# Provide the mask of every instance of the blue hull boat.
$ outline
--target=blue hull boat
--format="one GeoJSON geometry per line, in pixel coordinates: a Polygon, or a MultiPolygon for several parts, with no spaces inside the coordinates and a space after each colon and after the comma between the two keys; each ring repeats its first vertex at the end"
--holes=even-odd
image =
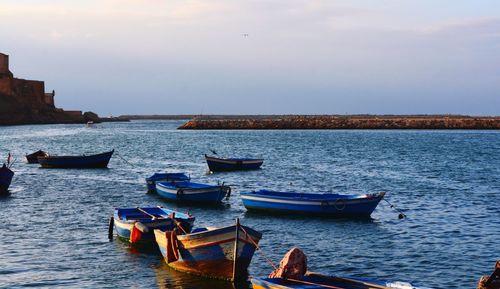
{"type": "Polygon", "coordinates": [[[156,192],[156,183],[159,182],[165,182],[186,181],[190,181],[190,177],[184,173],[156,173],[151,176],[147,178],[146,179],[147,187],[149,192],[156,192]]]}
{"type": "Polygon", "coordinates": [[[223,185],[211,185],[196,183],[185,181],[180,182],[162,182],[156,183],[156,192],[162,197],[170,201],[181,202],[215,203],[219,203],[226,197],[230,197],[231,187],[223,185]]]}
{"type": "Polygon", "coordinates": [[[171,267],[179,271],[206,277],[229,280],[237,280],[246,278],[249,275],[247,269],[253,256],[257,245],[262,236],[260,232],[254,230],[248,227],[243,226],[237,221],[236,225],[220,228],[207,228],[195,229],[192,234],[178,235],[173,231],[154,230],[156,241],[167,264],[171,267]]]}
{"type": "Polygon", "coordinates": [[[108,164],[110,159],[114,152],[114,149],[112,151],[94,155],[70,156],[41,156],[37,158],[42,168],[106,168],[108,164]]]}
{"type": "Polygon", "coordinates": [[[2,167],[0,167],[0,195],[4,195],[8,193],[8,190],[10,186],[12,179],[14,175],[14,172],[8,168],[4,163],[2,167]]]}
{"type": "Polygon", "coordinates": [[[226,159],[213,157],[211,156],[205,155],[206,160],[210,171],[215,172],[227,171],[250,170],[254,170],[259,169],[263,163],[263,159],[234,158],[228,158],[226,159]]]}
{"type": "Polygon", "coordinates": [[[153,229],[172,230],[176,228],[186,232],[191,232],[195,218],[189,214],[186,214],[160,207],[145,207],[143,208],[116,208],[113,216],[110,222],[110,240],[112,237],[112,227],[114,226],[119,237],[127,240],[131,243],[140,245],[143,244],[155,244],[153,229]]]}
{"type": "Polygon", "coordinates": [[[358,278],[350,278],[334,276],[329,276],[311,272],[308,272],[301,280],[274,278],[252,278],[251,281],[253,289],[322,289],[326,288],[349,289],[373,289],[377,288],[386,289],[425,289],[422,287],[415,287],[408,283],[404,282],[400,282],[376,281],[358,278]]]}
{"type": "Polygon", "coordinates": [[[281,192],[266,190],[258,190],[260,191],[244,192],[240,193],[244,206],[249,210],[266,211],[278,213],[295,213],[311,215],[318,215],[334,217],[369,217],[386,193],[382,192],[373,194],[357,195],[323,194],[302,193],[290,192],[281,192]]]}

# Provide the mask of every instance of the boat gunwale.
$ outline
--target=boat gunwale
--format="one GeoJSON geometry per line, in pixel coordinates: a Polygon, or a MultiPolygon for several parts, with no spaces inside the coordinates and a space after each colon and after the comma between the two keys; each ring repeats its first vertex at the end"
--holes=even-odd
{"type": "Polygon", "coordinates": [[[46,161],[47,160],[49,161],[53,159],[56,160],[60,159],[64,159],[79,158],[79,159],[84,158],[88,158],[104,156],[114,153],[114,148],[113,150],[106,152],[97,154],[89,155],[70,155],[66,156],[56,155],[38,156],[37,158],[39,161],[42,160],[46,161]]]}
{"type": "Polygon", "coordinates": [[[371,194],[347,194],[325,193],[321,194],[309,193],[287,192],[274,191],[270,190],[260,190],[258,191],[240,192],[240,195],[243,200],[246,197],[257,197],[266,199],[279,200],[284,200],[310,202],[319,202],[333,200],[337,201],[338,200],[349,202],[350,201],[373,201],[378,199],[382,199],[385,195],[385,192],[379,192],[371,194]],[[272,193],[270,194],[264,194],[264,192],[272,193]],[[286,194],[291,194],[287,197],[286,194]],[[279,194],[272,194],[277,193],[279,194]]]}

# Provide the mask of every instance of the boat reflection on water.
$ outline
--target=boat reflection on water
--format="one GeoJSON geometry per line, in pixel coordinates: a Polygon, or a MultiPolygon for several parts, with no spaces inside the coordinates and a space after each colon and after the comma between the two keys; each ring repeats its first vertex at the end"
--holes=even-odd
{"type": "Polygon", "coordinates": [[[155,273],[157,286],[162,289],[216,289],[250,289],[251,287],[249,282],[232,283],[227,281],[205,278],[186,273],[179,272],[171,268],[164,262],[160,260],[157,265],[152,267],[155,273]]]}
{"type": "Polygon", "coordinates": [[[113,240],[115,244],[118,249],[134,255],[141,254],[156,256],[161,260],[163,258],[159,249],[158,246],[146,245],[135,245],[131,244],[128,240],[121,238],[117,238],[113,240]]]}

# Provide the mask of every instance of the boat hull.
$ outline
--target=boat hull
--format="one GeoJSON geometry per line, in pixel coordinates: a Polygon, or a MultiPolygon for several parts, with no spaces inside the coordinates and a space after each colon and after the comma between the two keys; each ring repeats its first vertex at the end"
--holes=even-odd
{"type": "Polygon", "coordinates": [[[107,168],[109,161],[115,151],[113,149],[112,151],[100,154],[85,156],[54,156],[38,157],[38,161],[42,168],[107,168]]]}
{"type": "Polygon", "coordinates": [[[191,234],[177,236],[178,256],[177,260],[169,262],[171,258],[168,254],[169,247],[168,232],[155,230],[155,234],[156,240],[164,258],[168,265],[176,270],[201,276],[220,279],[231,280],[239,280],[248,277],[248,267],[255,251],[255,244],[257,244],[262,236],[262,234],[250,228],[239,225],[235,225],[227,227],[191,234]]]}
{"type": "Polygon", "coordinates": [[[0,195],[3,195],[8,194],[8,190],[9,188],[14,175],[14,174],[15,173],[5,166],[1,167],[0,168],[0,195]]]}
{"type": "Polygon", "coordinates": [[[229,193],[228,189],[229,187],[221,185],[214,186],[187,182],[182,182],[174,183],[170,182],[162,183],[161,182],[156,184],[156,190],[159,195],[167,200],[175,202],[181,202],[212,203],[220,203],[229,193]]]}
{"type": "Polygon", "coordinates": [[[262,165],[264,160],[260,159],[223,159],[205,156],[209,170],[213,172],[233,171],[246,170],[255,170],[259,169],[262,165]]]}
{"type": "Polygon", "coordinates": [[[360,195],[355,198],[348,195],[344,198],[340,195],[328,194],[304,194],[294,193],[289,196],[279,195],[275,195],[270,191],[260,191],[256,192],[242,192],[241,196],[244,206],[249,210],[288,214],[291,213],[309,215],[318,215],[332,217],[369,217],[375,209],[384,196],[384,192],[370,195],[360,195]],[[337,199],[333,196],[340,196],[337,199]]]}
{"type": "Polygon", "coordinates": [[[190,232],[194,224],[195,218],[186,214],[163,208],[153,208],[141,208],[147,211],[154,215],[162,217],[162,219],[153,220],[147,215],[134,208],[116,208],[114,214],[114,227],[119,237],[137,245],[148,245],[155,244],[154,231],[155,229],[168,230],[173,230],[176,226],[171,218],[171,214],[175,212],[175,219],[177,222],[177,226],[181,226],[183,231],[190,232]],[[142,232],[139,239],[130,240],[131,234],[134,227],[139,221],[143,226],[147,228],[147,232],[142,232]]]}

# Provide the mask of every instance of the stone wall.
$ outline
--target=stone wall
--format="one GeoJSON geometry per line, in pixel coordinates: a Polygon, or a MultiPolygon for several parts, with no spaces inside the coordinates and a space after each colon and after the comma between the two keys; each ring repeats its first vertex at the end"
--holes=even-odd
{"type": "Polygon", "coordinates": [[[12,87],[12,92],[15,97],[27,99],[29,101],[35,102],[44,103],[45,97],[45,85],[43,81],[29,80],[13,78],[12,87]]]}
{"type": "Polygon", "coordinates": [[[9,60],[8,55],[1,53],[0,54],[0,74],[6,74],[12,76],[12,74],[9,70],[9,60]]]}
{"type": "Polygon", "coordinates": [[[9,78],[8,76],[0,74],[0,94],[9,95],[13,95],[12,90],[12,78],[9,78]]]}
{"type": "Polygon", "coordinates": [[[455,116],[451,117],[445,116],[423,116],[415,117],[402,115],[386,117],[382,116],[371,116],[367,117],[353,116],[289,116],[266,118],[258,117],[232,118],[195,118],[182,125],[179,129],[198,129],[202,130],[219,129],[500,129],[500,117],[485,117],[455,116]]]}

